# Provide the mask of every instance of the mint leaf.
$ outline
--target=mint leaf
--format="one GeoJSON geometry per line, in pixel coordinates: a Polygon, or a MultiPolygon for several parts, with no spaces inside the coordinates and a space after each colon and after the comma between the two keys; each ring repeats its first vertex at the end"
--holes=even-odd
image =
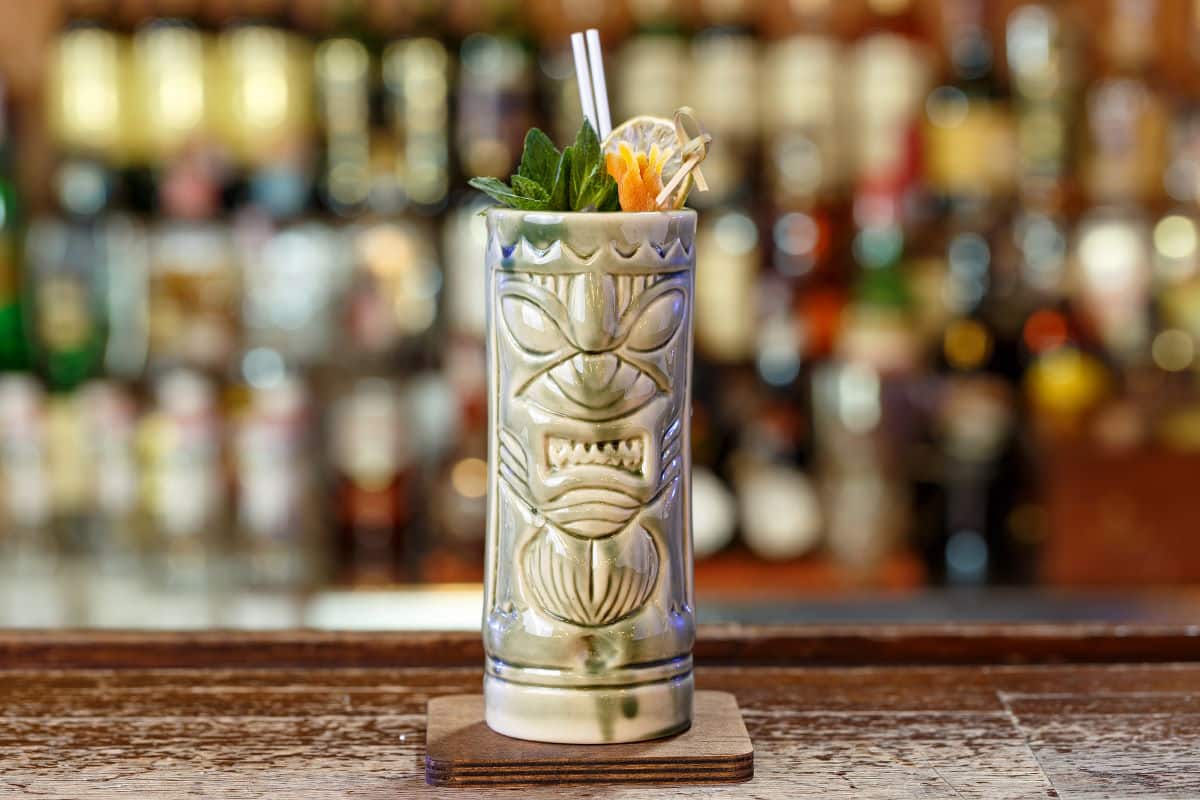
{"type": "Polygon", "coordinates": [[[508,206],[516,207],[516,201],[523,199],[518,195],[505,183],[494,177],[474,177],[467,182],[471,187],[483,192],[496,201],[508,206]]]}
{"type": "Polygon", "coordinates": [[[573,145],[565,150],[564,155],[570,151],[570,186],[569,197],[570,209],[577,211],[595,210],[600,211],[617,210],[619,206],[616,181],[608,174],[604,155],[598,136],[588,121],[584,120],[573,145]]]}
{"type": "Polygon", "coordinates": [[[616,211],[620,210],[618,191],[618,186],[615,180],[609,175],[605,173],[606,180],[603,184],[601,189],[595,194],[595,210],[601,212],[616,211]]]}
{"type": "Polygon", "coordinates": [[[572,210],[581,211],[594,210],[598,211],[617,210],[617,184],[602,165],[597,164],[590,168],[579,186],[571,186],[574,196],[572,202],[572,210]]]}
{"type": "Polygon", "coordinates": [[[549,205],[550,193],[540,184],[536,181],[517,173],[510,178],[513,190],[521,197],[549,205]]]}
{"type": "Polygon", "coordinates": [[[526,135],[521,160],[517,174],[542,186],[549,196],[553,187],[561,157],[560,153],[546,134],[537,128],[531,128],[526,135]]]}
{"type": "Polygon", "coordinates": [[[580,178],[602,161],[602,155],[598,135],[588,120],[584,119],[573,146],[574,153],[573,158],[578,172],[573,172],[573,179],[578,174],[580,178]]]}
{"type": "Polygon", "coordinates": [[[587,196],[591,178],[602,158],[599,141],[595,131],[589,121],[585,119],[580,128],[575,141],[571,148],[570,190],[569,194],[570,208],[577,211],[583,209],[588,205],[587,196]]]}
{"type": "Polygon", "coordinates": [[[553,210],[569,210],[569,180],[572,149],[569,145],[560,156],[555,171],[554,179],[550,188],[549,208],[553,210]]]}
{"type": "Polygon", "coordinates": [[[560,153],[546,134],[534,127],[527,133],[520,164],[516,174],[510,178],[511,186],[496,178],[473,178],[468,183],[501,204],[522,210],[579,211],[593,210],[604,211],[619,210],[616,181],[608,174],[599,138],[589,122],[585,120],[578,133],[575,142],[560,153]]]}
{"type": "Polygon", "coordinates": [[[523,196],[498,179],[492,177],[478,178],[473,178],[468,182],[470,186],[483,192],[501,204],[521,210],[539,211],[548,209],[548,203],[543,199],[539,199],[523,196]]]}

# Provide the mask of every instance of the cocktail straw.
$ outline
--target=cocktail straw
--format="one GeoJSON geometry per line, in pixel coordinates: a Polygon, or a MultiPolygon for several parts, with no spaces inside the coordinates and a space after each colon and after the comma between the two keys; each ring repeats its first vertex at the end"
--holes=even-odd
{"type": "Polygon", "coordinates": [[[576,32],[571,37],[575,68],[582,111],[584,118],[591,124],[593,128],[599,130],[598,122],[593,97],[593,87],[589,73],[588,62],[583,34],[576,32]]]}
{"type": "Polygon", "coordinates": [[[597,112],[597,119],[599,124],[597,130],[601,140],[606,139],[611,131],[611,122],[601,44],[598,29],[587,29],[586,37],[595,104],[597,112]]]}

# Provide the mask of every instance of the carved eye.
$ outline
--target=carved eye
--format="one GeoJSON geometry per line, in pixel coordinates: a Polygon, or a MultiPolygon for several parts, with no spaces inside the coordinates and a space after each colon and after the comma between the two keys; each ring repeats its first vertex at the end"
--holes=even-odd
{"type": "Polygon", "coordinates": [[[632,328],[626,341],[628,347],[640,351],[650,351],[660,348],[668,342],[681,324],[684,307],[684,294],[676,289],[665,293],[648,304],[642,311],[632,328]]]}
{"type": "Polygon", "coordinates": [[[503,298],[501,302],[503,316],[509,332],[522,348],[534,354],[541,355],[552,353],[562,348],[565,344],[565,339],[554,321],[536,303],[524,298],[510,295],[503,298]]]}

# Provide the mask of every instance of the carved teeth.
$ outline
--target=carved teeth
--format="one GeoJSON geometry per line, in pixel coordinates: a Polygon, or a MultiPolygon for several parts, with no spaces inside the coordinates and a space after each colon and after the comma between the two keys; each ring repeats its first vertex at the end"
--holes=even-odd
{"type": "Polygon", "coordinates": [[[641,436],[620,440],[584,442],[551,435],[547,440],[547,462],[552,470],[584,465],[607,466],[642,475],[644,450],[643,440],[641,436]]]}

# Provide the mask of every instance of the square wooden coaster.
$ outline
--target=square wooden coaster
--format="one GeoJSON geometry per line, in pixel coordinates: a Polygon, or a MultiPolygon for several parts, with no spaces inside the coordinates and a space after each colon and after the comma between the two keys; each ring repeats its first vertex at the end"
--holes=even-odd
{"type": "Polygon", "coordinates": [[[594,745],[562,745],[519,740],[493,732],[485,723],[483,695],[453,695],[430,699],[427,708],[426,782],[433,785],[488,786],[543,783],[717,783],[746,781],[753,777],[753,748],[734,696],[728,692],[697,691],[694,696],[694,719],[691,729],[667,738],[634,743],[594,745]]]}

